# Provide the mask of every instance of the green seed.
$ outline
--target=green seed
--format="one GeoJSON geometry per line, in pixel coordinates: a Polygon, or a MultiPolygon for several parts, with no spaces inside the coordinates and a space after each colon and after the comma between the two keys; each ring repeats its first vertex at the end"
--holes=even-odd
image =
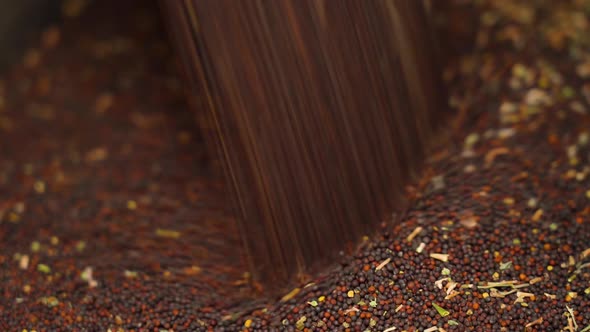
{"type": "Polygon", "coordinates": [[[369,305],[372,307],[377,307],[377,302],[376,297],[375,299],[370,301],[369,305]]]}
{"type": "Polygon", "coordinates": [[[512,266],[512,261],[509,261],[505,263],[501,263],[500,266],[500,270],[503,271],[511,268],[512,266]]]}
{"type": "Polygon", "coordinates": [[[155,233],[156,233],[156,236],[175,239],[180,237],[181,233],[177,231],[166,229],[157,229],[155,233]]]}
{"type": "Polygon", "coordinates": [[[79,241],[76,245],[76,247],[75,247],[78,252],[82,252],[85,249],[86,245],[85,241],[79,241]]]}
{"type": "Polygon", "coordinates": [[[39,301],[43,304],[49,307],[54,307],[58,305],[59,305],[59,301],[56,297],[52,296],[48,296],[50,297],[41,297],[39,301]]]}
{"type": "Polygon", "coordinates": [[[38,264],[37,269],[38,271],[46,274],[51,273],[51,269],[48,265],[44,264],[38,264]]]}
{"type": "Polygon", "coordinates": [[[41,245],[38,241],[34,241],[32,242],[30,247],[32,252],[36,252],[40,251],[41,247],[41,245]]]}
{"type": "Polygon", "coordinates": [[[303,330],[305,326],[305,321],[307,320],[306,316],[302,316],[296,323],[296,328],[299,330],[303,330]]]}
{"type": "Polygon", "coordinates": [[[451,313],[437,304],[433,302],[432,305],[437,311],[441,317],[445,317],[449,315],[451,313]]]}

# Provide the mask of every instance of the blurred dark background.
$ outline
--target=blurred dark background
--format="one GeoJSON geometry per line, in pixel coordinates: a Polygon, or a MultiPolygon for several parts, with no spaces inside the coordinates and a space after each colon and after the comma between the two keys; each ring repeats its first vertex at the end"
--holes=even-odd
{"type": "Polygon", "coordinates": [[[84,1],[37,0],[0,0],[0,73],[4,72],[8,66],[20,57],[28,45],[37,38],[41,28],[47,25],[58,21],[60,17],[60,13],[63,6],[82,5],[84,1]]]}
{"type": "MultiPolygon", "coordinates": [[[[53,24],[58,24],[62,18],[78,16],[93,0],[0,0],[0,74],[4,72],[8,66],[20,58],[29,45],[34,45],[44,27],[53,24]]],[[[438,29],[438,37],[447,57],[452,56],[462,50],[473,41],[476,21],[476,16],[472,15],[473,5],[473,0],[442,0],[430,2],[431,9],[435,12],[434,20],[438,29]],[[452,40],[447,36],[453,36],[452,40]]]]}

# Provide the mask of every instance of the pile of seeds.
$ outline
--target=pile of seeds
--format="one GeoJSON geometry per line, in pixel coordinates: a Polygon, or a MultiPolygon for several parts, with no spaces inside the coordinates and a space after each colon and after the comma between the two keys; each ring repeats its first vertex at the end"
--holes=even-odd
{"type": "Polygon", "coordinates": [[[199,142],[184,104],[164,36],[157,32],[156,8],[137,9],[139,2],[132,2],[117,11],[134,19],[103,20],[110,6],[104,5],[45,33],[40,47],[28,53],[22,64],[16,65],[0,84],[0,285],[0,330],[203,331],[551,331],[590,332],[590,34],[590,0],[549,1],[488,0],[475,4],[479,21],[475,51],[455,60],[444,73],[452,92],[451,103],[459,115],[452,143],[434,153],[423,179],[407,191],[415,201],[399,226],[383,226],[376,239],[367,240],[355,256],[343,256],[336,269],[312,283],[300,286],[276,301],[236,307],[232,301],[245,298],[242,259],[228,249],[240,245],[224,206],[223,189],[202,171],[199,142]]]}
{"type": "Polygon", "coordinates": [[[0,78],[0,331],[51,331],[81,329],[105,331],[109,328],[176,329],[199,326],[200,310],[206,311],[208,306],[228,305],[249,293],[245,264],[239,254],[240,241],[221,180],[210,173],[205,166],[204,147],[192,114],[186,107],[181,83],[154,2],[130,1],[123,4],[99,1],[79,18],[76,10],[67,10],[63,27],[50,27],[42,33],[40,43],[29,50],[22,61],[0,78]],[[114,11],[122,16],[111,20],[114,11]]]}

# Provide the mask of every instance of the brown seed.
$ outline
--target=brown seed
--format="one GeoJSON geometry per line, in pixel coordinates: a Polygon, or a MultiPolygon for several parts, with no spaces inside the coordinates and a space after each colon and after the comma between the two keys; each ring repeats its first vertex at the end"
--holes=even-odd
{"type": "Polygon", "coordinates": [[[41,55],[38,50],[34,49],[30,49],[25,55],[24,60],[24,64],[25,68],[29,69],[33,69],[37,67],[40,64],[41,60],[41,55]]]}
{"type": "Polygon", "coordinates": [[[95,112],[100,114],[104,113],[109,110],[112,106],[114,102],[114,99],[112,94],[108,93],[103,93],[96,99],[95,106],[95,112]]]}
{"type": "Polygon", "coordinates": [[[45,30],[42,35],[41,40],[42,45],[44,48],[51,49],[56,48],[59,43],[61,37],[61,33],[59,28],[55,26],[52,26],[45,30]]]}

